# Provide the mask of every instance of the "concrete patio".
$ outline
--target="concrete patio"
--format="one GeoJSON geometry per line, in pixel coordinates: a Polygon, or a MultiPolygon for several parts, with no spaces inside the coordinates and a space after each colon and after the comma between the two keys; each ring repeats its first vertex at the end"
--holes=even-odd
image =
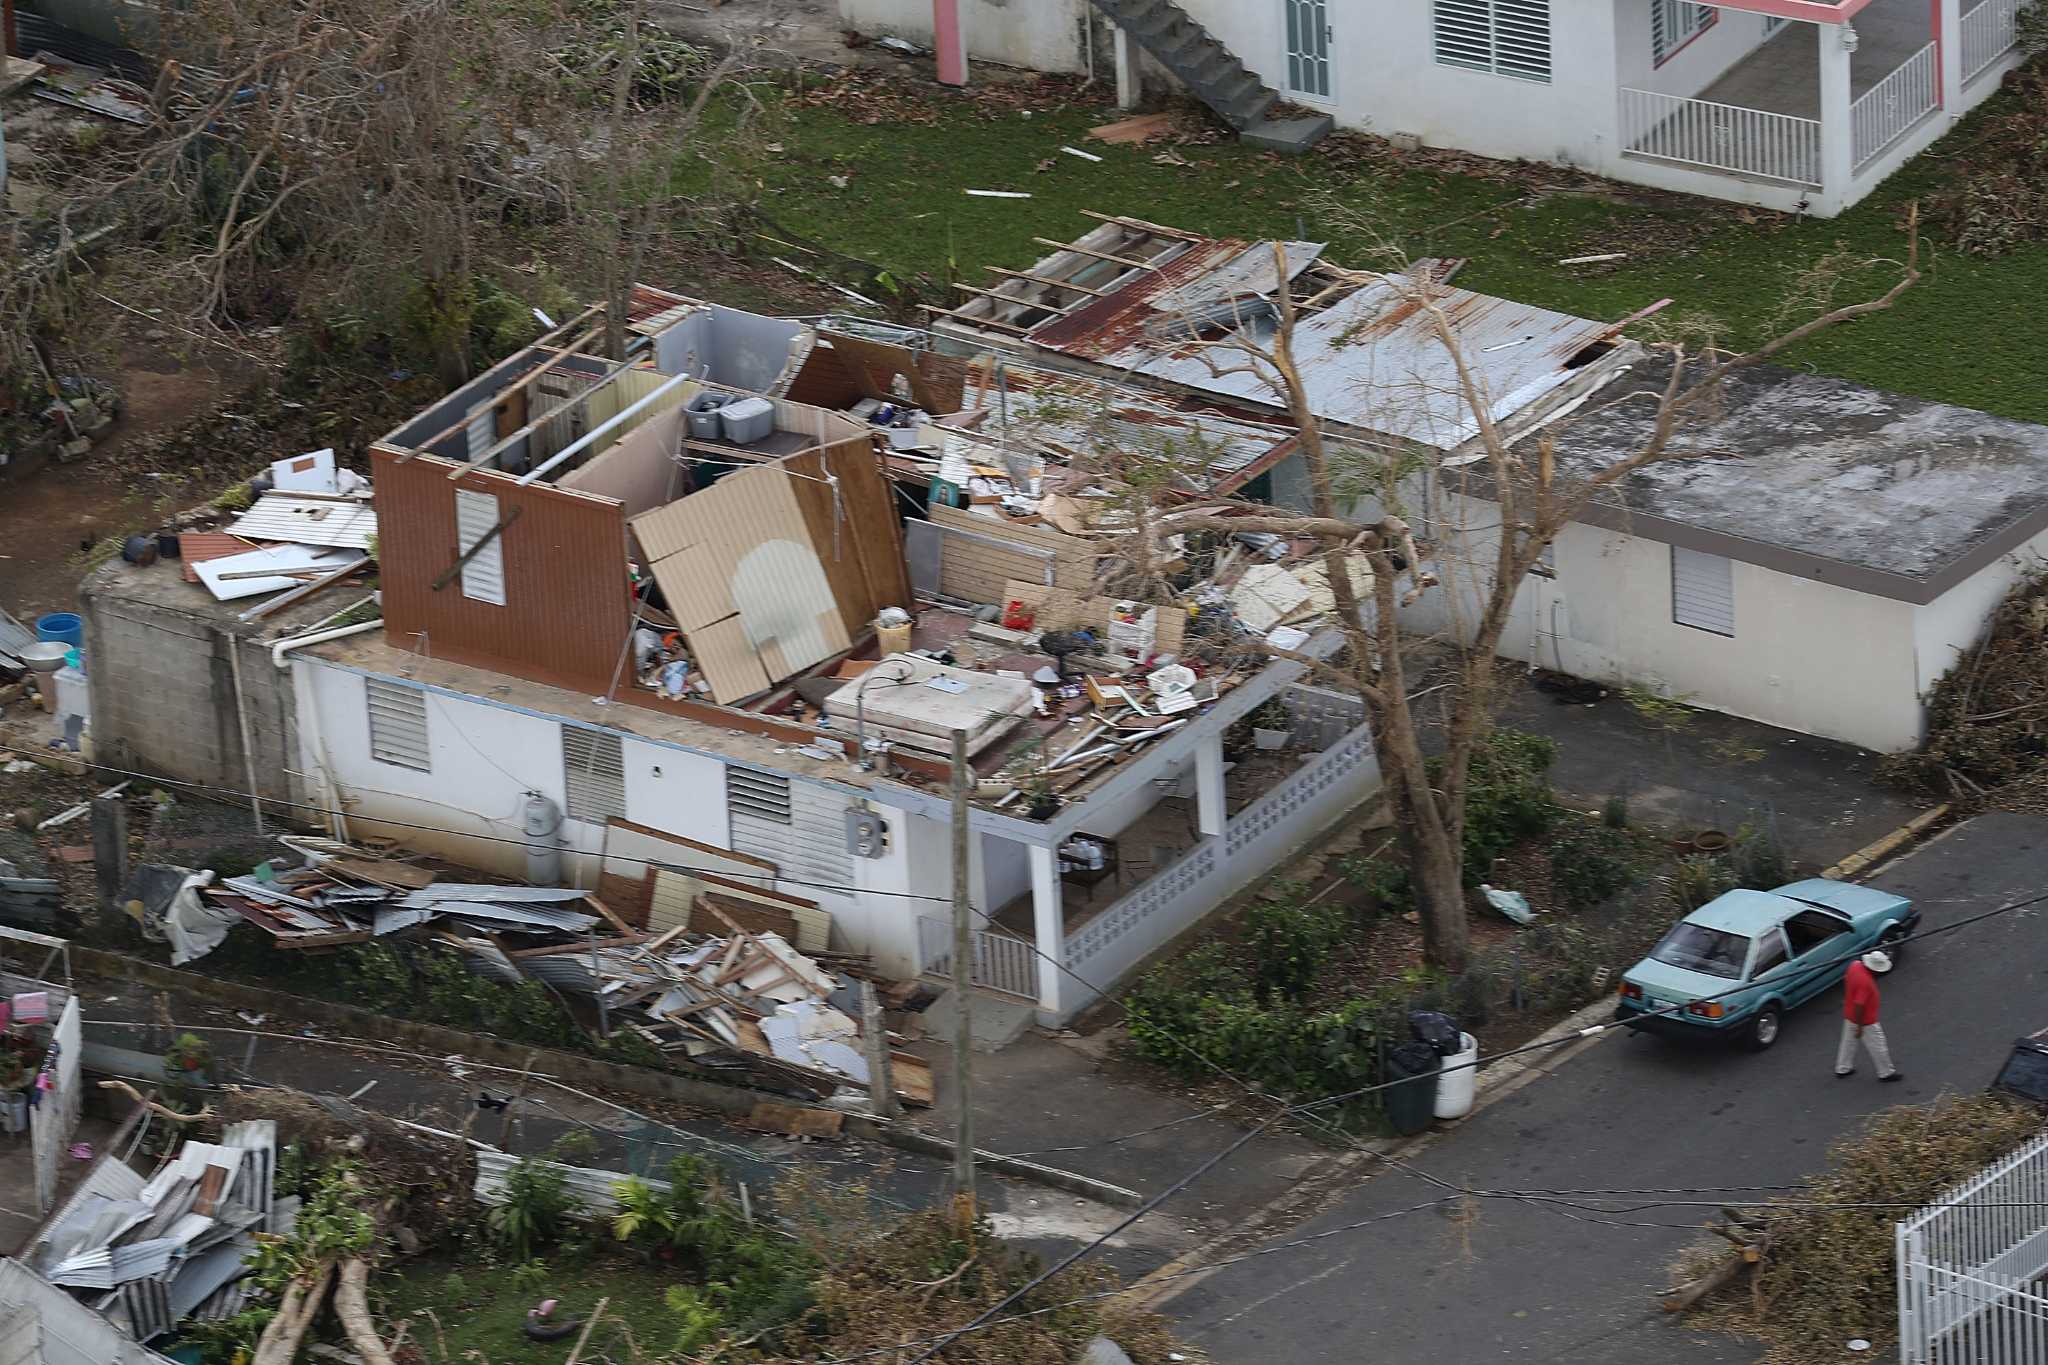
{"type": "MultiPolygon", "coordinates": [[[[1822,111],[1815,25],[1794,20],[1697,94],[1701,100],[1817,120],[1822,111]]],[[[1923,0],[1876,0],[1855,17],[1854,26],[1860,42],[1851,60],[1851,100],[1863,95],[1934,39],[1928,4],[1923,0]]]]}

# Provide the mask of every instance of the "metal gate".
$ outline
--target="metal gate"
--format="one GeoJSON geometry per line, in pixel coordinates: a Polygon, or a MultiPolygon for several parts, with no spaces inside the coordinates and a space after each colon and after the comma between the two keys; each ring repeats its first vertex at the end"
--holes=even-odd
{"type": "Polygon", "coordinates": [[[2035,1365],[2048,1358],[2048,1301],[2039,1282],[2048,1270],[2048,1135],[2020,1149],[1940,1201],[1897,1225],[1897,1250],[1901,1365],[2035,1365]]]}
{"type": "MultiPolygon", "coordinates": [[[[973,959],[969,978],[975,986],[1036,1001],[1038,992],[1036,951],[1034,943],[998,929],[993,931],[971,930],[973,959]]],[[[953,925],[949,919],[919,916],[919,971],[925,976],[949,979],[952,973],[953,925]]]]}

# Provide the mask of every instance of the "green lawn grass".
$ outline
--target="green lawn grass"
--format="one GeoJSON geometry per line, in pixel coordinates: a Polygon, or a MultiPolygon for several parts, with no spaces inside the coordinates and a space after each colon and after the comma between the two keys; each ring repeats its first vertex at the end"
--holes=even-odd
{"type": "MultiPolygon", "coordinates": [[[[1776,331],[1788,288],[1822,258],[1841,251],[1864,257],[1904,255],[1903,209],[1955,175],[1976,130],[2009,96],[1994,100],[1854,210],[1835,220],[1800,220],[1617,187],[1615,195],[1543,192],[1544,173],[1508,180],[1413,169],[1346,144],[1294,159],[1258,153],[1231,141],[1172,149],[1188,166],[1159,164],[1164,145],[1118,146],[1086,141],[1087,128],[1115,115],[1097,103],[1066,102],[1054,92],[1032,113],[950,107],[933,123],[857,124],[835,108],[780,105],[775,151],[760,169],[763,208],[790,230],[908,277],[986,284],[981,265],[1022,269],[1046,253],[1033,236],[1069,241],[1090,226],[1081,209],[1123,214],[1218,235],[1305,237],[1330,241],[1338,263],[1371,266],[1366,242],[1332,224],[1328,200],[1374,217],[1411,254],[1467,257],[1460,285],[1594,318],[1617,319],[1668,296],[1672,314],[1710,315],[1734,343],[1755,343],[1776,331]],[[1563,256],[1629,251],[1620,267],[1558,267],[1563,256]],[[972,199],[968,187],[1026,191],[1029,200],[972,199]],[[1063,143],[1103,157],[1098,164],[1062,153],[1063,143]]],[[[2048,422],[2048,243],[1989,260],[1959,254],[1927,231],[1924,280],[1891,313],[1843,328],[1787,353],[1787,361],[1883,388],[2048,422]]],[[[1885,281],[1877,272],[1844,280],[1837,303],[1882,291],[1885,281]]]]}
{"type": "Polygon", "coordinates": [[[663,1305],[666,1288],[685,1281],[674,1270],[659,1270],[632,1258],[599,1257],[577,1264],[560,1255],[547,1262],[552,1272],[538,1289],[514,1282],[511,1267],[436,1257],[403,1263],[379,1277],[376,1286],[383,1296],[380,1318],[388,1324],[411,1318],[410,1334],[434,1365],[466,1361],[468,1352],[477,1351],[489,1365],[528,1361],[556,1365],[568,1354],[569,1342],[533,1342],[523,1334],[527,1311],[544,1298],[558,1299],[557,1321],[585,1319],[601,1299],[609,1298],[604,1319],[593,1331],[584,1356],[623,1362],[640,1358],[627,1342],[628,1333],[646,1359],[666,1356],[675,1339],[680,1321],[663,1305]]]}

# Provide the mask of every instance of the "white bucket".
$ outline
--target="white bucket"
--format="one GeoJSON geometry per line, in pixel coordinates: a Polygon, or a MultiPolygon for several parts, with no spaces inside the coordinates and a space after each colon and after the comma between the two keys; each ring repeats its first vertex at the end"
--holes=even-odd
{"type": "Polygon", "coordinates": [[[1477,1067],[1472,1064],[1478,1060],[1479,1046],[1477,1040],[1468,1033],[1460,1033],[1460,1051],[1441,1060],[1434,1114],[1437,1119],[1460,1119],[1471,1111],[1475,1098],[1477,1067]]]}

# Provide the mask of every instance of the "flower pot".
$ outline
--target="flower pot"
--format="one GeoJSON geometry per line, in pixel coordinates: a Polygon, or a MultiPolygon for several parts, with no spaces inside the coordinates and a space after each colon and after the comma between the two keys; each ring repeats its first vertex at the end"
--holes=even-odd
{"type": "Polygon", "coordinates": [[[1293,738],[1291,730],[1282,730],[1254,727],[1253,733],[1255,746],[1259,751],[1276,751],[1288,747],[1293,738]]]}
{"type": "Polygon", "coordinates": [[[1732,841],[1729,835],[1724,832],[1716,830],[1703,830],[1693,836],[1691,843],[1693,851],[1704,854],[1716,854],[1726,851],[1731,845],[1732,841]]]}

